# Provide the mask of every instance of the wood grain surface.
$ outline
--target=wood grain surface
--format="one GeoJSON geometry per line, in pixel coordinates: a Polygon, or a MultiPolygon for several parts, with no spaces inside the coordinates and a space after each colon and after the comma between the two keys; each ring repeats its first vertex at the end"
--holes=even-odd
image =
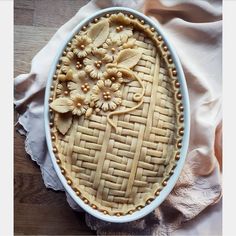
{"type": "MultiPolygon", "coordinates": [[[[86,226],[85,219],[85,214],[76,212],[71,209],[66,200],[65,192],[57,192],[46,188],[42,179],[40,169],[36,163],[32,161],[30,157],[26,152],[24,146],[25,136],[20,135],[15,128],[14,133],[14,229],[15,235],[95,235],[95,232],[86,226]]],[[[86,4],[89,0],[14,0],[14,77],[20,74],[29,72],[32,58],[48,41],[60,26],[70,19],[78,10],[82,6],[86,4]]],[[[15,123],[17,119],[17,115],[15,111],[15,123]]]]}

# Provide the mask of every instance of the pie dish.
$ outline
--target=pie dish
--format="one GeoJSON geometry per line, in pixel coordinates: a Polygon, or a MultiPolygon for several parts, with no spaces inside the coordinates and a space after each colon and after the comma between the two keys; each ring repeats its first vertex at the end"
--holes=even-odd
{"type": "Polygon", "coordinates": [[[45,95],[45,125],[48,149],[55,169],[65,188],[73,199],[85,210],[96,217],[111,222],[126,222],[138,219],[149,213],[162,203],[170,192],[179,176],[185,160],[189,136],[189,105],[187,89],[181,65],[174,50],[161,30],[157,25],[144,15],[128,8],[107,8],[80,23],[67,39],[59,50],[50,72],[45,95]]]}

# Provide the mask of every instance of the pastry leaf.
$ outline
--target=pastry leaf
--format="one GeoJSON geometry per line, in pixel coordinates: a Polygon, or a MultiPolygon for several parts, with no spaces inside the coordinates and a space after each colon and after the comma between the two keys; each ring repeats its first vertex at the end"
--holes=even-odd
{"type": "Polygon", "coordinates": [[[135,49],[123,49],[117,56],[115,62],[116,62],[118,67],[131,68],[137,64],[141,57],[142,54],[143,53],[135,49]]]}
{"type": "Polygon", "coordinates": [[[56,122],[56,126],[59,131],[64,135],[65,135],[71,126],[72,122],[72,114],[70,113],[66,113],[64,114],[58,114],[56,122]]]}
{"type": "Polygon", "coordinates": [[[73,101],[71,99],[64,97],[60,98],[55,99],[51,104],[50,102],[50,107],[55,111],[59,113],[65,113],[72,110],[73,108],[73,101]]]}
{"type": "Polygon", "coordinates": [[[94,47],[98,47],[104,43],[108,36],[109,32],[109,24],[107,20],[103,20],[93,25],[88,31],[88,36],[92,39],[94,47]]]}

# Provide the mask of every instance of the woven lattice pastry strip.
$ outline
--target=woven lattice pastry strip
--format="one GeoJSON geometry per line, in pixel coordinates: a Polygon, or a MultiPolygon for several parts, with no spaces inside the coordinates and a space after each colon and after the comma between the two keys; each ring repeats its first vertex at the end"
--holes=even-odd
{"type": "Polygon", "coordinates": [[[182,98],[176,70],[170,53],[162,38],[153,28],[134,16],[122,13],[116,13],[105,15],[95,19],[75,34],[63,52],[57,66],[51,87],[50,108],[52,147],[58,163],[69,185],[84,202],[93,208],[106,214],[119,216],[132,213],[139,210],[158,196],[160,192],[167,184],[179,157],[179,150],[182,144],[181,139],[184,130],[183,123],[183,106],[181,102],[182,98]]]}

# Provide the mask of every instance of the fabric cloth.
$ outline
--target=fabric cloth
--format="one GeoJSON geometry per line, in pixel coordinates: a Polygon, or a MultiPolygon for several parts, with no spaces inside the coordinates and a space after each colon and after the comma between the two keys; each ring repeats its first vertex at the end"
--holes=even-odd
{"type": "MultiPolygon", "coordinates": [[[[221,91],[222,37],[222,2],[213,0],[203,1],[172,0],[124,1],[115,0],[111,1],[98,0],[90,2],[79,10],[76,15],[59,29],[43,49],[33,57],[31,71],[27,74],[21,74],[15,78],[15,98],[14,103],[19,115],[18,123],[21,125],[18,129],[20,133],[26,135],[25,146],[26,151],[41,168],[42,176],[46,187],[56,190],[64,190],[54,170],[47,150],[44,127],[43,112],[44,93],[47,77],[58,48],[68,33],[82,20],[102,8],[114,6],[126,6],[140,11],[151,17],[163,30],[175,48],[183,66],[190,98],[191,120],[191,130],[189,147],[185,165],[176,186],[164,202],[153,212],[144,218],[133,222],[122,224],[107,223],[97,219],[86,213],[86,224],[100,235],[109,235],[113,234],[126,235],[135,235],[139,234],[150,235],[169,235],[183,224],[199,215],[206,208],[217,203],[221,198],[222,192],[220,167],[222,156],[222,145],[221,141],[222,131],[221,91]]],[[[68,204],[75,210],[81,210],[71,198],[67,195],[68,204]]]]}

